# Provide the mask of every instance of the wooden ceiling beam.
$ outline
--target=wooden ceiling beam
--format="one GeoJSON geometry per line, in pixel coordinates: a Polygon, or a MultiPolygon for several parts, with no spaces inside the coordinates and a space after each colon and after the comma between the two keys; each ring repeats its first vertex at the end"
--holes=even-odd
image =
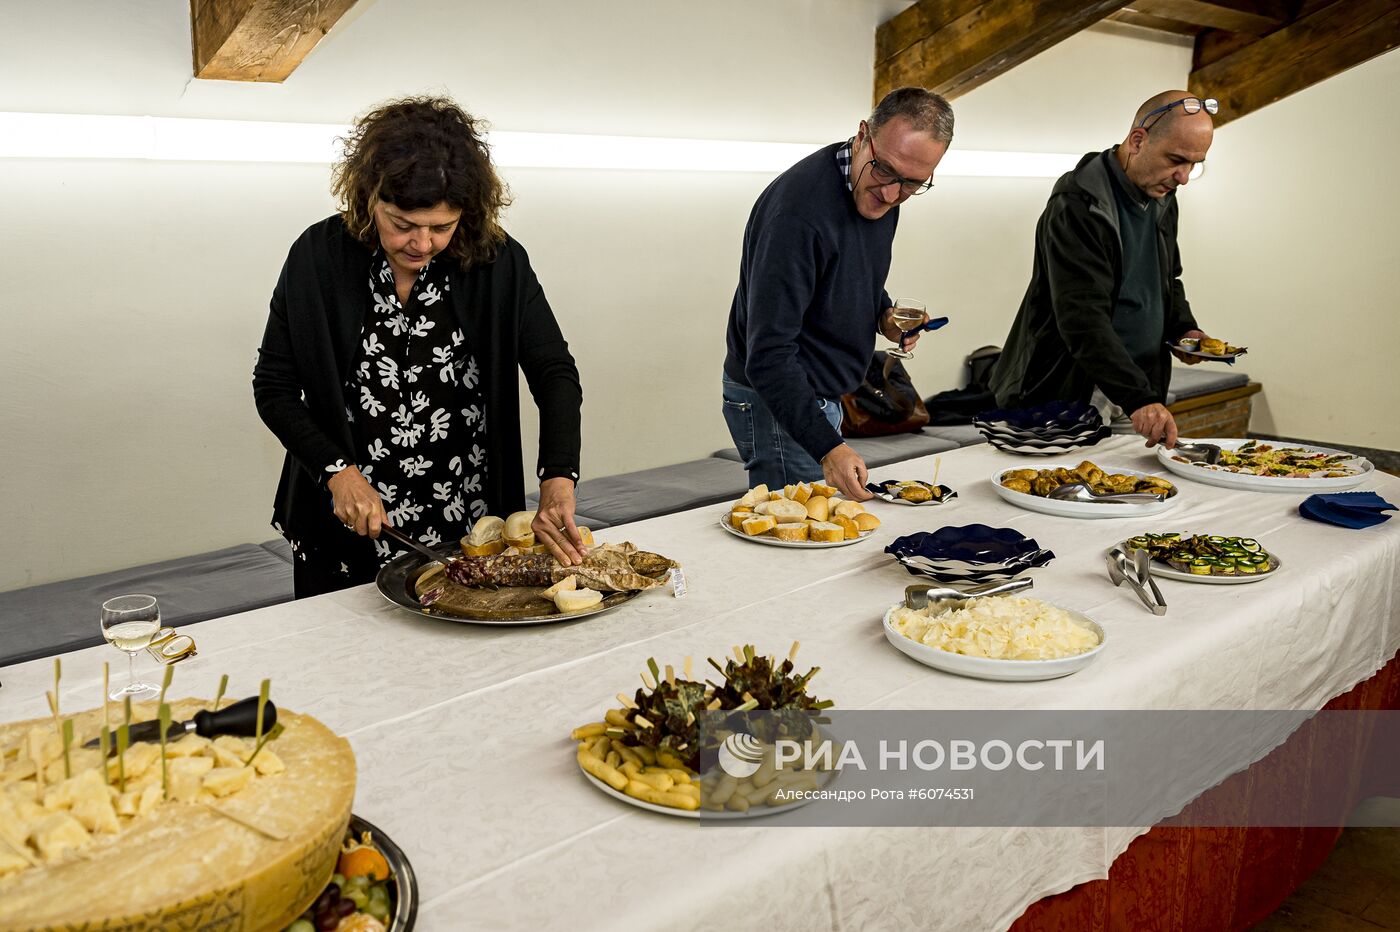
{"type": "Polygon", "coordinates": [[[1105,19],[1111,22],[1120,23],[1179,35],[1196,36],[1201,32],[1200,27],[1190,24],[1162,18],[1158,16],[1142,12],[1134,5],[1120,10],[1105,19]]]}
{"type": "Polygon", "coordinates": [[[1214,118],[1217,126],[1230,122],[1400,45],[1400,0],[1336,0],[1277,31],[1192,72],[1187,85],[1193,94],[1219,98],[1222,111],[1214,118]]]}
{"type": "Polygon", "coordinates": [[[196,78],[256,82],[280,82],[286,79],[348,9],[354,5],[355,0],[190,0],[194,74],[196,78]]]}
{"type": "Polygon", "coordinates": [[[1134,0],[1125,10],[1194,27],[1196,32],[1202,29],[1218,29],[1258,36],[1264,36],[1284,26],[1289,20],[1291,11],[1284,0],[1134,0]]]}
{"type": "Polygon", "coordinates": [[[874,99],[878,100],[895,87],[910,85],[923,86],[950,98],[963,94],[1127,5],[1130,0],[921,0],[877,29],[874,99]]]}

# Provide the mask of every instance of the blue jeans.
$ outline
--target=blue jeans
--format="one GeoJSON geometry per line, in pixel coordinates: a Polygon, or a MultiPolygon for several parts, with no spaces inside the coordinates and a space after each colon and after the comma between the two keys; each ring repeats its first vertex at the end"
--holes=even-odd
{"type": "MultiPolygon", "coordinates": [[[[722,381],[723,413],[732,438],[747,470],[750,486],[765,484],[775,490],[789,484],[819,480],[823,477],[822,467],[775,421],[769,408],[763,403],[755,390],[724,377],[722,381]]],[[[819,410],[831,425],[839,431],[842,418],[842,408],[839,399],[817,398],[819,410]]]]}

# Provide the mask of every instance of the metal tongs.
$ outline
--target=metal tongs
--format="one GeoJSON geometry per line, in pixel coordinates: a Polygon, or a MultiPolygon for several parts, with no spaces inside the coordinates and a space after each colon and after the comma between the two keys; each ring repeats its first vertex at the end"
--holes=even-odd
{"type": "Polygon", "coordinates": [[[925,609],[932,602],[943,603],[943,607],[951,609],[961,608],[970,599],[1003,594],[1033,587],[1033,580],[1028,577],[1020,577],[1008,581],[986,583],[962,589],[930,584],[916,584],[906,587],[904,601],[907,608],[915,610],[925,609]]]}
{"type": "Polygon", "coordinates": [[[1181,441],[1173,448],[1172,453],[1189,462],[1207,465],[1216,465],[1219,461],[1223,452],[1221,447],[1215,444],[1196,441],[1181,441]]]}
{"type": "Polygon", "coordinates": [[[1164,615],[1167,610],[1167,604],[1150,572],[1151,557],[1147,550],[1137,549],[1131,556],[1120,547],[1113,547],[1108,552],[1106,559],[1108,573],[1115,586],[1119,586],[1126,580],[1147,609],[1155,615],[1164,615]]]}

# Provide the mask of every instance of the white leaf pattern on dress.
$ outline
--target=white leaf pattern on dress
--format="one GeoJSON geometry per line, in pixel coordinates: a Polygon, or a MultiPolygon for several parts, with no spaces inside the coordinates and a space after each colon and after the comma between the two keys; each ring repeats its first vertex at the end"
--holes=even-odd
{"type": "Polygon", "coordinates": [[[406,497],[388,514],[391,524],[398,526],[418,519],[424,511],[424,506],[413,503],[410,497],[406,497]]]}
{"type": "Polygon", "coordinates": [[[400,336],[409,330],[410,326],[408,319],[404,314],[398,313],[388,321],[387,326],[392,331],[395,336],[400,336]]]}
{"type": "Polygon", "coordinates": [[[386,357],[378,360],[377,366],[380,376],[380,382],[382,386],[394,389],[399,388],[398,375],[398,364],[395,359],[386,357]]]}
{"type": "Polygon", "coordinates": [[[363,409],[368,412],[370,416],[376,417],[386,410],[385,406],[375,398],[368,385],[362,385],[360,401],[363,409]]]}
{"type": "Polygon", "coordinates": [[[384,444],[381,438],[376,438],[367,451],[371,458],[376,461],[380,460],[388,456],[390,451],[384,444]]]}
{"type": "Polygon", "coordinates": [[[324,470],[329,473],[335,474],[347,468],[347,465],[343,459],[338,459],[335,463],[328,465],[324,470]]]}
{"type": "Polygon", "coordinates": [[[429,526],[419,536],[419,541],[430,547],[434,547],[442,543],[442,539],[433,527],[429,526]]]}
{"type": "Polygon", "coordinates": [[[446,520],[454,523],[460,521],[465,512],[464,501],[462,494],[455,494],[443,509],[443,514],[446,520]]]}
{"type": "Polygon", "coordinates": [[[390,441],[399,446],[410,447],[415,446],[424,429],[422,425],[414,425],[406,428],[394,426],[390,428],[390,441]]]}
{"type": "Polygon", "coordinates": [[[382,537],[374,541],[374,546],[377,556],[381,558],[388,558],[391,554],[392,548],[387,537],[382,537]]]}
{"type": "Polygon", "coordinates": [[[418,297],[420,301],[426,305],[432,305],[443,299],[443,296],[433,283],[428,283],[420,292],[418,297]]]}
{"type": "Polygon", "coordinates": [[[445,346],[440,346],[433,349],[433,362],[439,365],[451,366],[452,361],[452,356],[451,347],[445,346]]]}
{"type": "Polygon", "coordinates": [[[410,399],[414,412],[417,413],[422,411],[432,404],[423,391],[416,391],[410,399]]]}
{"type": "Polygon", "coordinates": [[[452,344],[454,348],[460,346],[465,340],[464,332],[460,328],[453,331],[451,335],[452,344]]]}
{"type": "Polygon", "coordinates": [[[411,426],[414,420],[413,414],[406,405],[401,404],[392,416],[396,422],[403,426],[411,426]]]}
{"type": "Polygon", "coordinates": [[[461,476],[463,471],[463,464],[462,459],[458,456],[453,456],[449,462],[448,465],[449,470],[456,476],[461,476]]]}
{"type": "Polygon", "coordinates": [[[442,408],[436,408],[431,416],[431,428],[429,436],[429,441],[437,441],[447,437],[450,424],[450,413],[442,408]]]}
{"type": "Polygon", "coordinates": [[[474,356],[468,359],[466,372],[462,377],[461,381],[464,386],[469,389],[475,388],[480,377],[480,372],[474,356]]]}
{"type": "Polygon", "coordinates": [[[415,383],[419,373],[423,370],[422,366],[416,365],[402,369],[402,374],[406,383],[415,383]]]}
{"type": "Polygon", "coordinates": [[[395,500],[397,496],[397,485],[393,485],[384,483],[379,483],[376,487],[385,504],[392,504],[395,500]]]}
{"type": "Polygon", "coordinates": [[[384,350],[384,345],[379,339],[377,334],[371,332],[368,337],[362,343],[365,355],[372,356],[384,350]]]}
{"type": "Polygon", "coordinates": [[[485,515],[487,510],[487,502],[483,499],[477,499],[472,502],[471,510],[473,519],[477,519],[485,515]]]}
{"type": "Polygon", "coordinates": [[[480,410],[477,405],[473,405],[468,408],[462,410],[462,414],[464,422],[469,427],[476,423],[481,414],[480,410]]]}
{"type": "Polygon", "coordinates": [[[481,474],[475,474],[463,483],[464,492],[470,493],[474,493],[482,491],[481,474]]]}
{"type": "Polygon", "coordinates": [[[395,308],[396,301],[391,297],[376,294],[374,312],[381,314],[392,314],[395,308]]]}
{"type": "Polygon", "coordinates": [[[405,475],[411,478],[424,474],[432,465],[432,461],[424,458],[420,455],[416,457],[401,459],[398,464],[405,475]]]}
{"type": "Polygon", "coordinates": [[[480,467],[485,459],[486,451],[477,444],[473,444],[471,452],[467,458],[469,463],[474,467],[480,467]]]}
{"type": "Polygon", "coordinates": [[[453,483],[449,482],[433,482],[433,499],[446,502],[450,500],[453,494],[453,483]]]}
{"type": "Polygon", "coordinates": [[[410,332],[413,337],[425,337],[428,333],[436,324],[425,315],[420,315],[419,319],[410,332]]]}

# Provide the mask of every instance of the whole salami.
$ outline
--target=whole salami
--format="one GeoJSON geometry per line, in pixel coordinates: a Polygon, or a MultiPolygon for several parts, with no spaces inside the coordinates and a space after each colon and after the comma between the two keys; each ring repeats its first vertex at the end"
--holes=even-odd
{"type": "Polygon", "coordinates": [[[465,586],[518,587],[548,587],[556,581],[553,577],[559,565],[549,554],[529,554],[525,555],[500,555],[484,557],[464,557],[451,560],[447,563],[446,574],[453,582],[465,586]]]}

